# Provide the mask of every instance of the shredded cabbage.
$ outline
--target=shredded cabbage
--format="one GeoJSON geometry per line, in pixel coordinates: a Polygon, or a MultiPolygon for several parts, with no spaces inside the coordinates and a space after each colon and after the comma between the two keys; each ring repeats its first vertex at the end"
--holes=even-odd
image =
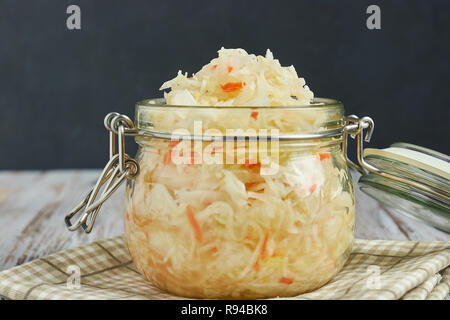
{"type": "Polygon", "coordinates": [[[186,73],[179,72],[175,78],[166,82],[161,86],[160,90],[171,89],[170,93],[163,93],[167,104],[174,105],[213,106],[275,106],[308,105],[314,97],[313,93],[306,84],[304,78],[299,78],[294,66],[282,67],[277,59],[274,58],[272,53],[268,48],[265,57],[248,54],[244,49],[227,49],[223,48],[218,51],[218,58],[213,59],[198,72],[189,77],[186,73]]]}
{"type": "MultiPolygon", "coordinates": [[[[355,209],[353,189],[346,164],[338,145],[316,143],[307,147],[292,142],[281,143],[279,157],[279,171],[272,175],[261,175],[261,164],[176,164],[169,160],[174,145],[164,140],[149,140],[136,156],[142,171],[135,180],[129,182],[129,193],[125,223],[126,237],[130,253],[137,267],[148,279],[161,288],[178,295],[199,298],[220,298],[241,299],[296,295],[319,287],[327,282],[341,269],[352,247],[355,209]]],[[[283,68],[268,50],[265,58],[248,54],[241,49],[221,49],[218,56],[191,78],[180,73],[176,78],[165,83],[161,89],[172,88],[171,92],[165,94],[168,104],[212,106],[238,105],[281,106],[301,103],[308,104],[313,96],[303,79],[298,77],[293,67],[283,68]],[[242,87],[235,85],[224,86],[228,83],[241,83],[242,87]]],[[[318,119],[283,119],[281,115],[277,120],[281,131],[299,123],[314,128],[318,119]]],[[[192,113],[191,118],[179,115],[171,109],[164,120],[171,126],[196,120],[196,114],[192,113]]],[[[217,118],[214,123],[229,123],[237,119],[217,118]]],[[[203,150],[209,147],[209,143],[203,143],[203,150]]]]}

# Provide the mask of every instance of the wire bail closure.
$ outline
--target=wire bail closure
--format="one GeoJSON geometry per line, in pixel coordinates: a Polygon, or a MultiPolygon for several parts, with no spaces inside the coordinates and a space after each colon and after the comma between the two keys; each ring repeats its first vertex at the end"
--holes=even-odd
{"type": "Polygon", "coordinates": [[[70,231],[74,231],[81,227],[86,233],[90,233],[103,203],[111,197],[111,196],[120,186],[126,179],[133,179],[139,172],[139,166],[137,162],[125,153],[125,135],[136,135],[136,130],[132,121],[129,117],[113,112],[107,115],[104,120],[104,124],[109,133],[109,140],[110,148],[109,152],[110,158],[103,171],[92,190],[86,196],[83,201],[70,212],[65,218],[65,222],[67,227],[70,231]],[[71,220],[79,211],[83,211],[81,216],[73,225],[71,220]]]}
{"type": "Polygon", "coordinates": [[[363,141],[370,142],[373,133],[374,127],[374,121],[370,117],[366,117],[360,118],[355,115],[351,115],[344,117],[344,124],[342,146],[343,151],[347,164],[352,168],[362,174],[366,174],[365,168],[367,171],[368,169],[365,164],[366,164],[363,158],[363,153],[364,149],[362,137],[365,128],[367,131],[363,141]],[[357,159],[360,165],[356,164],[352,160],[348,158],[348,138],[349,134],[352,139],[357,139],[357,159]]]}
{"type": "Polygon", "coordinates": [[[412,189],[417,189],[426,193],[438,199],[443,199],[448,203],[450,200],[449,194],[430,185],[394,174],[388,173],[379,169],[367,162],[364,158],[364,142],[370,142],[371,137],[374,129],[374,121],[369,117],[358,118],[356,115],[351,115],[344,118],[344,129],[343,134],[342,147],[347,164],[351,167],[359,172],[363,175],[371,174],[375,174],[380,176],[403,184],[412,189]],[[359,165],[350,160],[347,153],[348,135],[352,138],[357,140],[357,158],[359,165]],[[364,130],[367,129],[366,134],[363,139],[364,130]]]}

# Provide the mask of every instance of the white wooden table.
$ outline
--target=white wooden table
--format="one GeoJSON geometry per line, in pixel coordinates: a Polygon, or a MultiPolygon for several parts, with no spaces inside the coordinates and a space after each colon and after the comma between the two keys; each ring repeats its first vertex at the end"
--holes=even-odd
{"type": "MultiPolygon", "coordinates": [[[[92,232],[88,235],[81,231],[77,232],[70,232],[65,228],[64,217],[82,198],[94,184],[100,172],[99,170],[56,170],[54,171],[0,171],[0,270],[4,270],[31,260],[92,241],[115,236],[123,233],[123,222],[124,190],[122,186],[103,207],[92,232]]],[[[391,212],[355,188],[357,201],[356,228],[356,238],[373,239],[420,240],[441,240],[450,241],[450,235],[407,217],[391,212]]],[[[353,173],[355,183],[359,174],[353,173]]]]}

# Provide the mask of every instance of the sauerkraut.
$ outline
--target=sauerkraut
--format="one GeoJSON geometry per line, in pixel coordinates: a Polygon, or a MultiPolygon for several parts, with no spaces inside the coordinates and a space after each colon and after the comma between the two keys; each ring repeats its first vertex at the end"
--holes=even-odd
{"type": "MultiPolygon", "coordinates": [[[[256,162],[228,164],[218,163],[176,164],[172,158],[179,142],[158,139],[140,138],[137,157],[141,171],[135,180],[129,182],[125,221],[126,238],[130,253],[138,269],[155,285],[172,293],[186,297],[240,299],[291,296],[315,289],[329,281],[341,268],[349,255],[353,241],[354,215],[355,206],[352,182],[338,140],[322,140],[279,142],[278,169],[274,174],[262,174],[262,160],[259,154],[256,162]]],[[[163,88],[173,88],[165,96],[169,104],[204,106],[212,118],[217,110],[206,106],[227,106],[249,105],[278,106],[301,103],[306,106],[314,96],[292,67],[283,68],[268,50],[265,58],[248,55],[242,49],[231,50],[221,49],[218,58],[214,59],[191,79],[181,73],[174,79],[164,84],[163,88]],[[232,90],[238,86],[225,84],[239,82],[243,84],[238,93],[232,90]]],[[[180,115],[176,109],[167,107],[165,120],[168,127],[176,128],[180,124],[188,125],[198,118],[196,110],[180,115]]],[[[296,119],[311,124],[306,130],[319,130],[329,114],[320,119],[296,119]]],[[[216,118],[204,127],[220,123],[233,123],[233,107],[223,114],[228,118],[216,118]]],[[[279,118],[280,134],[284,133],[287,127],[296,125],[294,120],[279,118]]],[[[203,142],[200,152],[211,149],[221,153],[225,146],[211,147],[214,142],[203,142]]],[[[247,158],[249,145],[248,141],[242,148],[247,158]]],[[[264,112],[261,107],[250,112],[264,112]]],[[[193,158],[197,148],[188,154],[193,158]]],[[[266,123],[258,123],[262,128],[266,123]]],[[[322,114],[316,111],[310,114],[322,114]]]]}
{"type": "Polygon", "coordinates": [[[265,57],[249,54],[243,49],[222,49],[218,51],[218,56],[191,77],[179,71],[177,77],[162,84],[161,90],[171,88],[171,92],[163,94],[168,105],[213,106],[279,106],[306,105],[310,103],[314,96],[303,78],[299,78],[294,66],[282,67],[277,59],[274,58],[272,53],[268,48],[265,57]]]}

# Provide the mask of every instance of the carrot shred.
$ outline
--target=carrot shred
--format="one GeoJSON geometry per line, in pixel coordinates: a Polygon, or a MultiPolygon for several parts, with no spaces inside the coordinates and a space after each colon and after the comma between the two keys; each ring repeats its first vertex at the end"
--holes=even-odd
{"type": "Polygon", "coordinates": [[[281,277],[279,280],[280,283],[288,284],[288,285],[293,283],[293,279],[286,277],[281,277]]]}
{"type": "Polygon", "coordinates": [[[317,186],[317,184],[313,183],[315,184],[312,184],[309,188],[309,192],[312,193],[313,193],[317,186]]]}
{"type": "Polygon", "coordinates": [[[189,205],[186,208],[186,212],[190,223],[192,228],[193,228],[195,238],[198,243],[202,242],[202,231],[199,225],[197,220],[196,220],[193,208],[189,205]]]}
{"type": "Polygon", "coordinates": [[[199,153],[195,152],[196,151],[191,151],[190,164],[188,164],[188,166],[192,166],[195,165],[196,154],[199,158],[200,157],[199,153]]]}
{"type": "Polygon", "coordinates": [[[259,162],[255,163],[251,163],[249,162],[251,161],[247,160],[246,159],[245,164],[243,164],[245,167],[250,169],[254,167],[260,166],[260,163],[259,162]]]}
{"type": "Polygon", "coordinates": [[[204,201],[203,205],[206,207],[207,207],[212,204],[212,201],[208,200],[204,201]]]}
{"type": "Polygon", "coordinates": [[[131,220],[130,219],[130,216],[128,212],[127,211],[125,216],[127,221],[131,220]]]}
{"type": "Polygon", "coordinates": [[[228,92],[228,93],[237,91],[241,89],[242,89],[245,84],[245,82],[229,82],[227,83],[221,86],[221,87],[224,92],[228,92]]]}
{"type": "Polygon", "coordinates": [[[234,69],[233,68],[232,66],[228,66],[227,68],[228,72],[230,72],[234,69]]]}
{"type": "Polygon", "coordinates": [[[168,150],[164,156],[163,163],[166,165],[170,163],[171,161],[171,152],[169,149],[169,152],[168,150]]]}
{"type": "Polygon", "coordinates": [[[217,247],[213,247],[212,249],[211,247],[211,252],[214,253],[216,253],[218,251],[217,247]]]}
{"type": "Polygon", "coordinates": [[[254,186],[258,184],[260,182],[249,182],[245,183],[245,186],[246,190],[247,190],[254,186]]]}
{"type": "Polygon", "coordinates": [[[255,119],[256,121],[258,117],[258,112],[255,111],[251,113],[251,117],[255,119]]]}
{"type": "Polygon", "coordinates": [[[259,264],[257,260],[253,265],[253,269],[256,271],[259,271],[259,264]]]}
{"type": "Polygon", "coordinates": [[[326,153],[319,153],[319,158],[321,161],[326,159],[330,159],[331,157],[330,153],[328,152],[326,153]]]}
{"type": "Polygon", "coordinates": [[[169,147],[173,147],[177,145],[180,141],[172,140],[169,142],[169,147]]]}
{"type": "Polygon", "coordinates": [[[278,252],[274,251],[272,255],[272,257],[275,257],[282,256],[282,254],[278,252]]]}
{"type": "Polygon", "coordinates": [[[216,69],[217,68],[217,64],[216,64],[212,66],[212,69],[216,69]]]}
{"type": "Polygon", "coordinates": [[[264,260],[266,258],[267,252],[267,245],[268,237],[268,233],[266,233],[264,238],[263,243],[262,245],[260,254],[261,260],[264,260]]]}

